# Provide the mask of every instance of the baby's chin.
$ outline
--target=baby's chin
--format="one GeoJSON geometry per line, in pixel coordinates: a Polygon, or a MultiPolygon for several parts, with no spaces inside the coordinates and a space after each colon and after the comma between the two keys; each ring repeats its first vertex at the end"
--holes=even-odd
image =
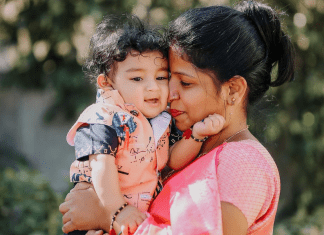
{"type": "Polygon", "coordinates": [[[143,112],[141,113],[145,116],[143,117],[150,118],[154,118],[164,111],[164,108],[163,110],[154,112],[143,112]]]}
{"type": "Polygon", "coordinates": [[[144,112],[140,110],[141,112],[145,117],[150,119],[155,117],[157,116],[162,112],[166,110],[166,106],[164,109],[161,108],[153,111],[153,110],[148,111],[144,111],[144,112]]]}
{"type": "Polygon", "coordinates": [[[155,117],[159,115],[162,111],[161,112],[153,113],[144,113],[142,112],[145,117],[149,119],[155,118],[155,117]]]}

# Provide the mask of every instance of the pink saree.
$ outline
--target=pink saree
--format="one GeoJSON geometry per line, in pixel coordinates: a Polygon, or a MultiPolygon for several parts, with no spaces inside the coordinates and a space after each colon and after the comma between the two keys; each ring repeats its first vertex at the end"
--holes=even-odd
{"type": "Polygon", "coordinates": [[[280,191],[280,177],[275,163],[268,151],[258,142],[253,140],[244,140],[244,141],[225,143],[194,162],[168,179],[162,191],[153,202],[149,209],[149,216],[138,228],[135,234],[140,235],[148,234],[153,235],[182,235],[222,234],[222,224],[221,201],[227,202],[232,204],[242,211],[246,218],[248,223],[248,229],[247,234],[252,235],[269,235],[273,234],[273,227],[279,199],[280,191]]]}
{"type": "Polygon", "coordinates": [[[149,210],[150,215],[139,227],[136,232],[135,235],[144,234],[161,235],[174,234],[178,235],[183,234],[189,235],[216,234],[222,234],[222,221],[220,199],[218,188],[216,172],[216,167],[218,160],[218,156],[225,144],[223,144],[213,151],[203,157],[198,159],[187,167],[170,178],[162,191],[154,201],[149,210]],[[208,198],[213,198],[213,200],[208,200],[208,198]]]}

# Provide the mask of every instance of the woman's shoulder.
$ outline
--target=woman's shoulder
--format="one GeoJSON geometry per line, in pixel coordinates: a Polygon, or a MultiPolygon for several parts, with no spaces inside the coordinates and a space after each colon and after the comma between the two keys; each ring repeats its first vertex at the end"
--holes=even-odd
{"type": "Polygon", "coordinates": [[[278,175],[278,170],[274,160],[271,155],[265,147],[259,142],[255,140],[251,140],[247,139],[249,140],[244,140],[236,142],[232,142],[226,143],[219,155],[219,164],[227,164],[241,166],[253,166],[254,170],[256,168],[262,171],[273,174],[278,175]]]}
{"type": "Polygon", "coordinates": [[[249,227],[264,215],[271,213],[271,209],[275,211],[279,197],[280,187],[280,179],[277,167],[273,159],[270,154],[262,144],[254,140],[244,140],[242,141],[226,143],[219,155],[219,164],[217,167],[217,175],[221,201],[229,202],[241,210],[247,219],[249,227]],[[274,208],[270,206],[274,204],[274,208]]]}

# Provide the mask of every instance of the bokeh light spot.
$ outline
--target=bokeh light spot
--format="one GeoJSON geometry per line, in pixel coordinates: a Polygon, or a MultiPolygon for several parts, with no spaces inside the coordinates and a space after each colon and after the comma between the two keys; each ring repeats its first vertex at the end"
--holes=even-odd
{"type": "Polygon", "coordinates": [[[298,45],[300,49],[305,50],[307,50],[309,47],[309,39],[304,35],[302,34],[298,36],[297,41],[297,45],[298,45]]]}
{"type": "Polygon", "coordinates": [[[57,54],[61,56],[65,56],[69,54],[71,50],[72,47],[70,43],[66,41],[61,41],[63,42],[59,42],[56,47],[56,50],[57,54]]]}
{"type": "Polygon", "coordinates": [[[96,23],[95,24],[95,19],[91,16],[88,15],[88,16],[83,17],[80,21],[80,28],[83,33],[87,35],[91,35],[89,36],[91,37],[95,31],[96,23]]]}
{"type": "Polygon", "coordinates": [[[306,16],[302,13],[296,13],[294,16],[293,20],[296,27],[301,28],[305,26],[307,21],[306,16]]]}
{"type": "Polygon", "coordinates": [[[309,127],[311,127],[315,122],[315,117],[311,112],[307,112],[303,114],[302,122],[304,126],[309,127]]]}
{"type": "Polygon", "coordinates": [[[164,8],[160,7],[161,8],[155,8],[150,11],[150,18],[153,19],[154,23],[162,23],[167,17],[167,16],[166,12],[164,8]]]}
{"type": "Polygon", "coordinates": [[[308,8],[312,8],[316,7],[316,0],[304,0],[306,8],[307,7],[308,8]]]}
{"type": "Polygon", "coordinates": [[[289,128],[291,133],[297,135],[295,134],[300,134],[302,130],[302,128],[300,122],[296,120],[295,120],[291,122],[289,126],[289,128]]]}
{"type": "Polygon", "coordinates": [[[0,7],[2,8],[1,13],[3,19],[9,23],[13,23],[17,21],[19,12],[17,8],[17,6],[15,2],[13,1],[11,1],[6,4],[7,5],[0,7]]]}
{"type": "Polygon", "coordinates": [[[173,0],[172,2],[175,7],[180,10],[184,10],[190,8],[192,6],[193,0],[173,0]]]}
{"type": "Polygon", "coordinates": [[[220,5],[227,5],[229,4],[229,0],[199,0],[199,2],[205,6],[220,5]]]}
{"type": "Polygon", "coordinates": [[[49,42],[45,41],[46,40],[36,41],[33,47],[33,53],[35,57],[38,61],[43,61],[46,57],[49,51],[50,47],[50,46],[49,42]]]}
{"type": "Polygon", "coordinates": [[[31,51],[31,41],[29,32],[27,28],[19,28],[17,32],[18,48],[19,52],[24,56],[27,56],[31,51]]]}
{"type": "Polygon", "coordinates": [[[324,13],[324,1],[322,0],[321,0],[317,1],[317,3],[316,10],[320,13],[324,13]]]}
{"type": "Polygon", "coordinates": [[[90,38],[81,34],[77,34],[77,33],[72,36],[72,40],[74,45],[77,50],[77,62],[81,65],[83,64],[86,57],[88,53],[88,47],[84,45],[89,45],[90,38]]]}
{"type": "Polygon", "coordinates": [[[269,141],[273,141],[277,139],[280,135],[280,130],[276,124],[272,123],[266,130],[266,134],[269,140],[269,141]]]}
{"type": "Polygon", "coordinates": [[[138,0],[138,4],[139,3],[147,7],[151,6],[152,2],[151,0],[138,0]]]}
{"type": "Polygon", "coordinates": [[[138,4],[133,8],[132,13],[133,14],[137,15],[140,19],[145,19],[143,18],[147,17],[147,7],[145,5],[141,4],[138,4]]]}

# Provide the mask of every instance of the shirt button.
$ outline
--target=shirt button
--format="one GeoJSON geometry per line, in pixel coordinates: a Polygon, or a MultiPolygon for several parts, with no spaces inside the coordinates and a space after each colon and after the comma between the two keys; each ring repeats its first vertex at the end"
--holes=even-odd
{"type": "Polygon", "coordinates": [[[139,113],[137,113],[139,112],[135,110],[131,110],[130,113],[135,116],[137,117],[139,113]]]}

